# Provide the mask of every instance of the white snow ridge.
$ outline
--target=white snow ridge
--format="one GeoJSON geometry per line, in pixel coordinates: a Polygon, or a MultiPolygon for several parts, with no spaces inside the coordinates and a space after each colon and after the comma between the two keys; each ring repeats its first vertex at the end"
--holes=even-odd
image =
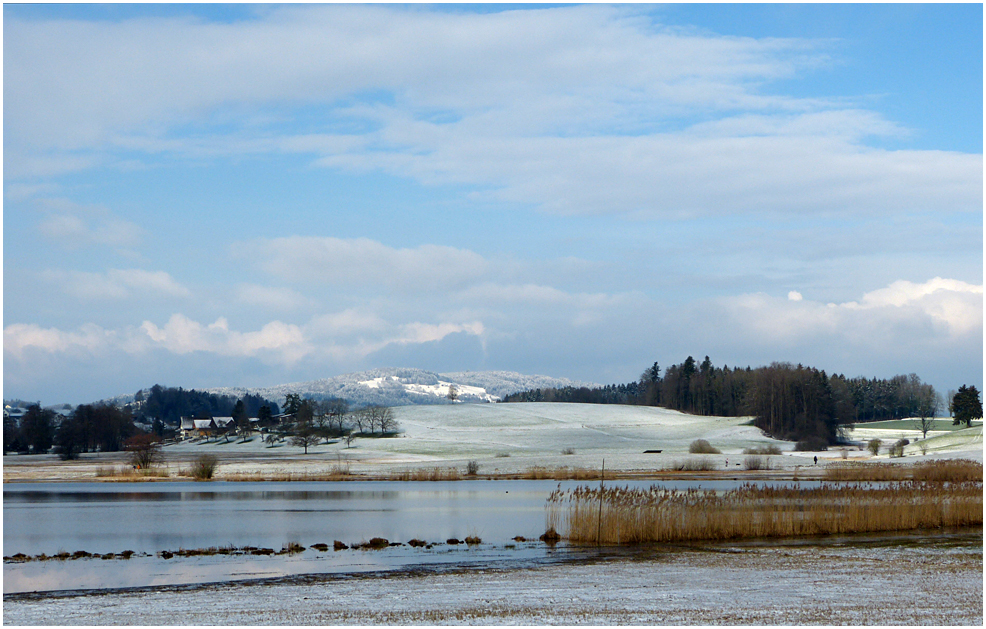
{"type": "Polygon", "coordinates": [[[296,393],[311,399],[342,398],[357,406],[375,405],[394,406],[453,403],[448,397],[450,388],[454,385],[457,395],[456,403],[493,403],[510,394],[530,389],[572,386],[597,386],[567,379],[500,371],[436,373],[414,368],[382,368],[324,379],[257,388],[229,387],[207,389],[210,393],[239,396],[249,393],[262,396],[281,404],[288,393],[296,393]]]}

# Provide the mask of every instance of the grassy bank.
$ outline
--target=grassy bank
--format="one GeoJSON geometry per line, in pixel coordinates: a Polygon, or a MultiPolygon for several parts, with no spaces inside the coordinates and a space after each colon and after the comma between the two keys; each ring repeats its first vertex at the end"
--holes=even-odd
{"type": "Polygon", "coordinates": [[[982,525],[983,507],[982,483],[974,481],[950,482],[946,483],[907,481],[880,486],[833,484],[811,489],[746,486],[722,493],[700,490],[679,491],[659,489],[596,488],[582,487],[566,491],[556,490],[548,500],[547,521],[549,529],[556,529],[569,541],[577,543],[625,544],[762,537],[783,537],[926,529],[982,525]]]}

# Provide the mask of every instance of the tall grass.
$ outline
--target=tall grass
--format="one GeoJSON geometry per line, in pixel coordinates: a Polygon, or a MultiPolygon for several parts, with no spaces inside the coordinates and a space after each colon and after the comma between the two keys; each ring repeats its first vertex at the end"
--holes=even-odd
{"type": "Polygon", "coordinates": [[[325,472],[269,472],[231,473],[223,475],[223,480],[234,482],[303,482],[353,480],[355,479],[347,467],[334,466],[325,472]]]}
{"type": "Polygon", "coordinates": [[[959,460],[945,460],[929,461],[913,465],[863,463],[831,465],[825,468],[825,479],[832,481],[898,481],[909,480],[935,482],[946,482],[983,481],[983,464],[975,461],[961,459],[959,460]]]}
{"type": "Polygon", "coordinates": [[[710,490],[631,489],[622,487],[559,489],[552,493],[547,504],[547,526],[563,533],[568,540],[578,543],[624,544],[697,540],[717,540],[753,537],[779,537],[836,534],[982,525],[983,513],[982,483],[970,481],[943,484],[909,481],[878,487],[859,485],[824,485],[815,489],[746,486],[720,494],[710,490]]]}
{"type": "Polygon", "coordinates": [[[457,468],[447,468],[435,467],[430,469],[426,468],[413,470],[407,470],[397,475],[397,480],[408,481],[456,481],[462,479],[462,474],[457,468]]]}
{"type": "Polygon", "coordinates": [[[597,470],[578,467],[571,468],[564,466],[556,468],[550,468],[542,466],[531,466],[521,473],[521,478],[531,480],[543,480],[547,479],[556,480],[592,480],[599,479],[601,475],[601,470],[597,470]]]}
{"type": "Polygon", "coordinates": [[[98,466],[94,475],[98,478],[124,480],[137,480],[157,478],[166,478],[170,477],[170,472],[167,468],[155,466],[144,469],[135,469],[133,466],[128,465],[124,466],[98,466]]]}

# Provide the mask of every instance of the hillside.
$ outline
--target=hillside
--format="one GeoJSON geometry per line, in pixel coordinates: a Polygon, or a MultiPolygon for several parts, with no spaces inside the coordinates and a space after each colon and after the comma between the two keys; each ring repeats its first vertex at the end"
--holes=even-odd
{"type": "Polygon", "coordinates": [[[240,396],[250,393],[281,403],[288,393],[297,393],[311,399],[343,398],[355,406],[381,405],[386,406],[403,406],[429,404],[449,404],[448,395],[450,385],[455,385],[461,403],[483,403],[494,402],[508,394],[534,388],[574,386],[586,386],[586,383],[560,378],[500,371],[492,372],[457,372],[441,374],[413,368],[382,368],[323,379],[256,388],[228,387],[206,389],[211,393],[240,396]]]}

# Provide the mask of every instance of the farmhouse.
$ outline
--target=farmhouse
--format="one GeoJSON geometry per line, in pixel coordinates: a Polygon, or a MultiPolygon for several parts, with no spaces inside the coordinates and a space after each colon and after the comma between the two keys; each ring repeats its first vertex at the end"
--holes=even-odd
{"type": "Polygon", "coordinates": [[[192,437],[207,437],[222,434],[235,427],[235,422],[232,417],[217,417],[209,419],[197,419],[182,417],[180,427],[180,438],[184,439],[192,437]]]}

